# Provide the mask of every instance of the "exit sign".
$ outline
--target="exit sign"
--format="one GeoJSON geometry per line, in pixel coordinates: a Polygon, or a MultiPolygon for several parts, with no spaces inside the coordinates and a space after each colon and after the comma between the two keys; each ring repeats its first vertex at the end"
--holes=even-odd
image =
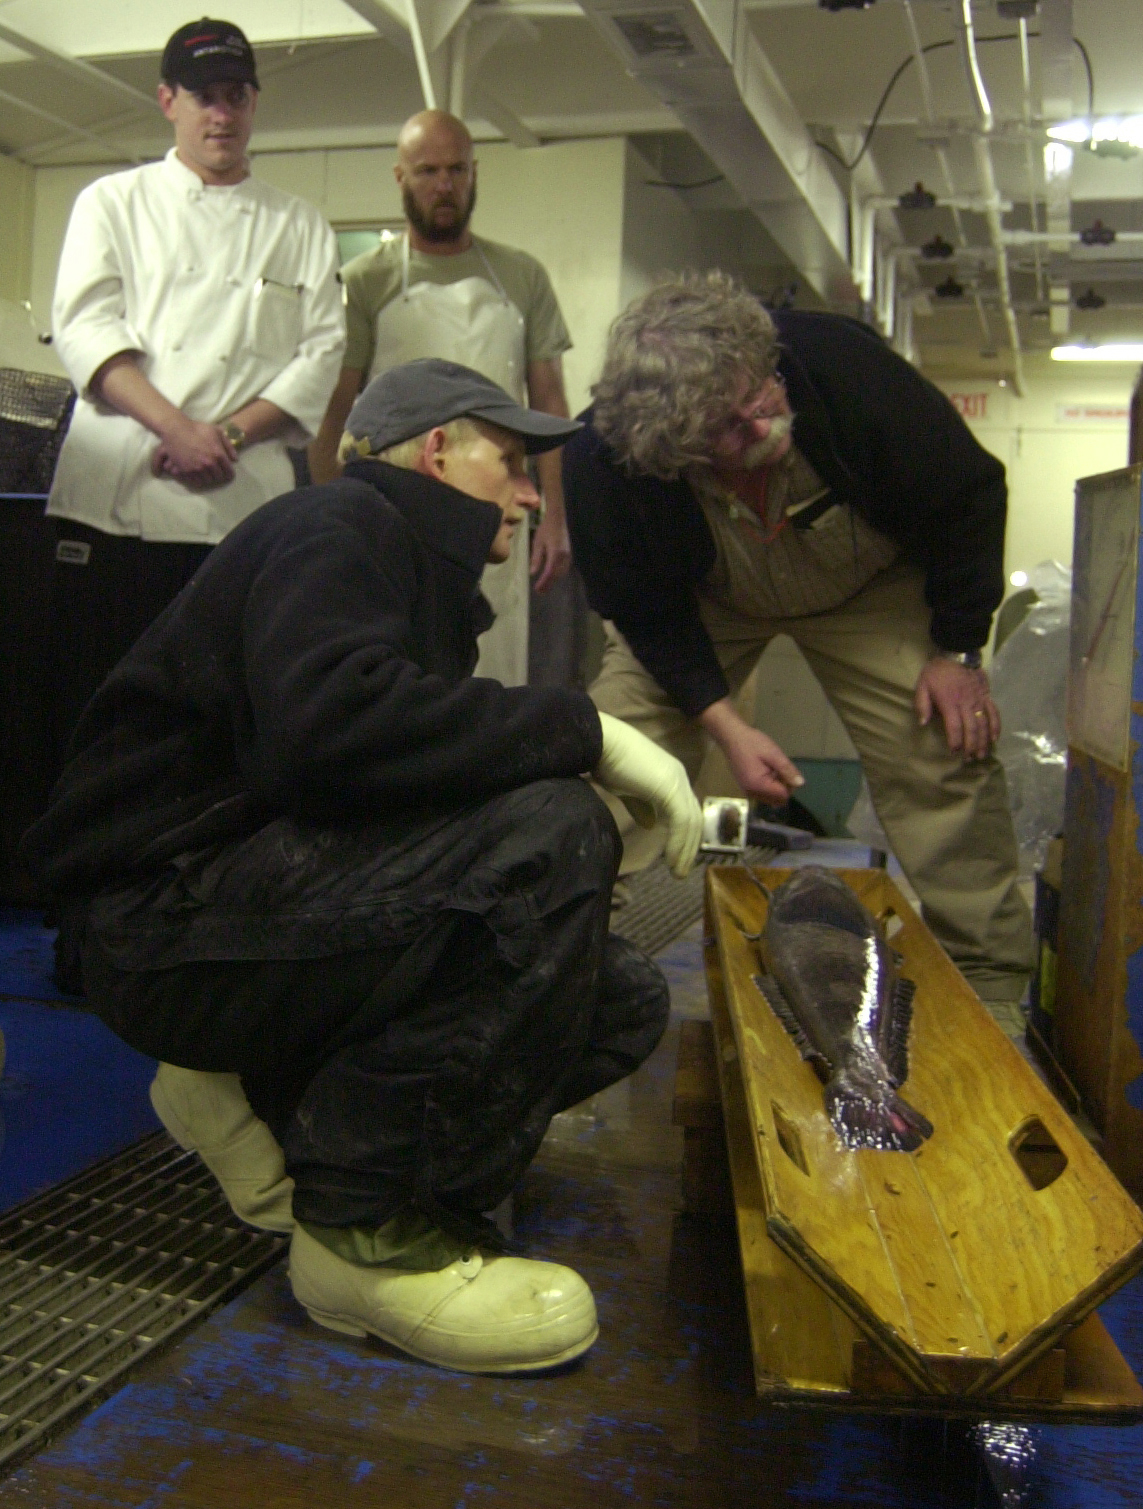
{"type": "Polygon", "coordinates": [[[990,395],[987,390],[977,392],[952,392],[948,394],[949,399],[960,415],[967,420],[983,420],[987,418],[988,402],[990,395]]]}

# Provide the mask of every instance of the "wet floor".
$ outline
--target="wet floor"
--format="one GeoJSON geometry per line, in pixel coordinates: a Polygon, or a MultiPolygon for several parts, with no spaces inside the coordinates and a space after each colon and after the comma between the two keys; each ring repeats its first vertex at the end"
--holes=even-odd
{"type": "MultiPolygon", "coordinates": [[[[862,1505],[873,1509],[1136,1508],[1143,1503],[1143,1430],[1059,1427],[974,1433],[955,1424],[765,1408],[755,1398],[734,1232],[681,1213],[677,1179],[682,1137],[669,1125],[675,1051],[681,1019],[706,1014],[697,927],[659,958],[673,985],[672,1029],[639,1074],[558,1120],[514,1201],[514,1231],[531,1253],[572,1263],[597,1293],[602,1336],[586,1358],[552,1375],[529,1379],[462,1377],[413,1361],[375,1341],[357,1342],[317,1329],[292,1300],[283,1268],[276,1269],[161,1357],[142,1366],[125,1389],[0,1485],[0,1505],[103,1509],[356,1509],[357,1505],[417,1509],[608,1509],[614,1505],[661,1505],[712,1509],[862,1505]]],[[[1143,1371],[1143,1285],[1137,1284],[1104,1307],[1104,1317],[1137,1371],[1143,1371]]]]}

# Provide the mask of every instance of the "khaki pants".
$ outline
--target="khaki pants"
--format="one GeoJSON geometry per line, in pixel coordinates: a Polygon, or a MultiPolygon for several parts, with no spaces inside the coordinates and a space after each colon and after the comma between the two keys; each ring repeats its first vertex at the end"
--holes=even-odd
{"type": "MultiPolygon", "coordinates": [[[[926,923],[984,1000],[1018,1002],[1026,986],[1032,963],[1031,918],[1017,886],[1017,853],[1003,770],[998,760],[965,761],[948,750],[939,713],[921,728],[912,703],[916,681],[933,648],[920,570],[899,561],[876,575],[853,599],[830,611],[798,618],[752,619],[700,596],[702,618],[734,695],[748,676],[771,638],[785,632],[797,643],[858,750],[876,810],[898,860],[921,899],[926,923]]],[[[589,691],[598,708],[630,723],[680,759],[694,780],[706,749],[706,735],[697,721],[686,717],[646,671],[613,625],[605,624],[607,639],[601,672],[589,691]]],[[[622,873],[645,867],[661,849],[662,832],[648,835],[635,828],[619,803],[610,804],[626,840],[622,873]]]]}

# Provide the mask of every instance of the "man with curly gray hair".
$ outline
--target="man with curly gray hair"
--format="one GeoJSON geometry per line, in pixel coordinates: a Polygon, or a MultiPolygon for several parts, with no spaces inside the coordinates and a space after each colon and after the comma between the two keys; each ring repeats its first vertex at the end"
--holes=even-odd
{"type": "MultiPolygon", "coordinates": [[[[858,749],[876,810],[935,934],[986,1001],[1018,1002],[1031,969],[1031,918],[1017,887],[1017,854],[1002,768],[991,754],[1000,723],[979,655],[1002,595],[1006,491],[1004,467],[980,447],[946,398],[867,327],[841,315],[793,310],[768,311],[723,272],[669,276],[615,320],[586,426],[564,449],[564,482],[575,557],[607,634],[602,672],[590,692],[598,707],[627,721],[680,757],[693,779],[712,738],[744,791],[776,806],[802,782],[796,767],[773,740],[743,719],[733,700],[773,636],[787,633],[798,645],[858,749]]],[[[625,869],[648,862],[654,851],[629,839],[625,869]]]]}

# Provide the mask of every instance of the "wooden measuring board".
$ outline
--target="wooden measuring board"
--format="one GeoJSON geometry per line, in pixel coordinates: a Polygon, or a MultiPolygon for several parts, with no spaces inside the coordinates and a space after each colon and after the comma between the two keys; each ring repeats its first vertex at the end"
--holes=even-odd
{"type": "MultiPolygon", "coordinates": [[[[765,923],[766,900],[741,870],[719,867],[708,872],[708,979],[723,1107],[760,1391],[820,1402],[876,1399],[983,1414],[1139,1413],[1143,1396],[1095,1318],[1064,1347],[1063,1338],[1143,1264],[1143,1216],[979,1002],[883,871],[840,871],[874,915],[900,918],[892,942],[917,990],[908,1079],[901,1093],[934,1123],[934,1136],[913,1154],[845,1150],[824,1114],[821,1084],[757,989],[758,951],[744,936],[765,923]],[[1085,1349],[1096,1360],[1081,1379],[1073,1357],[1085,1349]]],[[[757,871],[772,889],[791,872],[757,871]]]]}

